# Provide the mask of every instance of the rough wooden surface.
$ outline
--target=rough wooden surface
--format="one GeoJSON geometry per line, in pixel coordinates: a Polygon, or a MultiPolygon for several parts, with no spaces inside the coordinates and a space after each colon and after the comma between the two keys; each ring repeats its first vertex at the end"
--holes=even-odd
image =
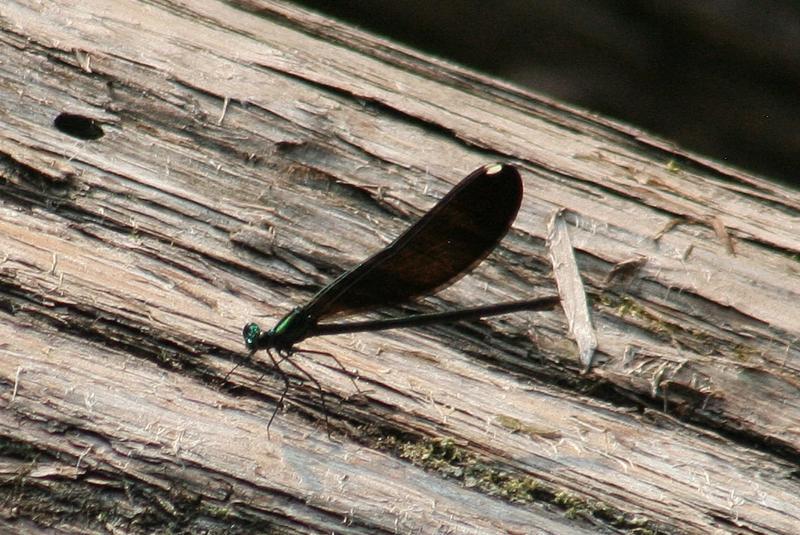
{"type": "Polygon", "coordinates": [[[631,128],[605,121],[441,63],[285,5],[262,2],[9,2],[0,6],[0,327],[2,526],[17,531],[81,532],[556,533],[796,533],[800,520],[800,351],[799,194],[680,151],[631,128]],[[436,309],[553,292],[544,241],[546,217],[565,206],[582,272],[591,294],[599,343],[596,368],[583,376],[560,311],[447,327],[309,339],[306,348],[334,353],[357,376],[364,395],[356,396],[350,379],[322,355],[294,356],[328,391],[329,438],[314,385],[298,385],[267,436],[266,425],[283,385],[264,360],[255,360],[223,379],[243,352],[240,328],[248,320],[274,321],[340,272],[381,247],[474,167],[492,160],[515,162],[522,169],[527,193],[515,227],[499,248],[476,272],[422,307],[436,309]],[[78,141],[54,129],[53,118],[64,110],[100,120],[106,135],[97,141],[78,141]],[[609,277],[618,263],[642,258],[637,267],[609,277]]]}

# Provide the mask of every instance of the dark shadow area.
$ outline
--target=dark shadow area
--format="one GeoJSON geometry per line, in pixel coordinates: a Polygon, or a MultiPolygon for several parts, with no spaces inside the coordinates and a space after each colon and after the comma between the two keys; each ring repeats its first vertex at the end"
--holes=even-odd
{"type": "Polygon", "coordinates": [[[797,134],[797,119],[800,115],[800,4],[793,2],[621,2],[602,0],[598,2],[501,0],[489,4],[472,0],[374,2],[369,0],[303,0],[298,3],[426,52],[642,128],[690,150],[796,187],[800,186],[800,138],[797,134]]]}

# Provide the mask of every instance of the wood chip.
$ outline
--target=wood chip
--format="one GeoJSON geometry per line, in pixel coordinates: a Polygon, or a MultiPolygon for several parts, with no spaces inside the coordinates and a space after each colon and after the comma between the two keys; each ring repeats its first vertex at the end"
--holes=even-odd
{"type": "Polygon", "coordinates": [[[580,362],[584,365],[584,371],[588,371],[591,366],[592,360],[597,344],[597,340],[592,324],[583,284],[580,275],[569,236],[566,222],[563,217],[564,210],[560,209],[552,216],[548,224],[548,235],[547,239],[549,252],[563,308],[569,323],[570,332],[578,345],[580,362]]]}

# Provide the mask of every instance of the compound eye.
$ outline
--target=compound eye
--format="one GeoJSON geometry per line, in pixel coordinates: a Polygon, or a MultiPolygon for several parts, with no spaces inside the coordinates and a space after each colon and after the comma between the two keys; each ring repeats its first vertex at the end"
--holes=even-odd
{"type": "Polygon", "coordinates": [[[261,333],[261,329],[257,324],[253,323],[249,323],[244,326],[243,331],[243,336],[247,349],[252,351],[256,349],[256,345],[261,333]]]}

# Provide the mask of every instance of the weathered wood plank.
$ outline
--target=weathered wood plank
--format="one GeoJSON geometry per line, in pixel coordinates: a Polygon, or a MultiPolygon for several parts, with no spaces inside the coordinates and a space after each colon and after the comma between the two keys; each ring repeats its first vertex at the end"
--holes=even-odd
{"type": "Polygon", "coordinates": [[[3,5],[0,62],[0,196],[0,357],[4,524],[15,528],[60,526],[87,532],[222,529],[300,532],[586,532],[645,529],[673,532],[795,533],[800,516],[797,456],[800,443],[798,270],[800,194],[677,150],[636,131],[479,77],[286,5],[257,2],[159,5],[130,1],[31,3],[13,0],[3,5]],[[364,396],[356,396],[349,378],[323,357],[295,356],[327,390],[334,440],[326,435],[318,395],[312,386],[297,387],[267,436],[266,425],[283,384],[261,359],[222,381],[242,352],[240,328],[257,314],[276,319],[336,275],[388,242],[471,169],[492,160],[513,161],[523,170],[527,194],[513,232],[477,272],[431,301],[437,309],[553,292],[544,242],[546,218],[558,207],[567,208],[581,268],[592,295],[599,344],[595,370],[582,376],[563,315],[556,311],[461,326],[318,338],[304,345],[333,353],[359,377],[364,396]],[[103,122],[105,138],[78,142],[52,127],[54,117],[65,109],[103,122]],[[647,261],[627,279],[605,282],[614,264],[643,255],[647,261]]]}

